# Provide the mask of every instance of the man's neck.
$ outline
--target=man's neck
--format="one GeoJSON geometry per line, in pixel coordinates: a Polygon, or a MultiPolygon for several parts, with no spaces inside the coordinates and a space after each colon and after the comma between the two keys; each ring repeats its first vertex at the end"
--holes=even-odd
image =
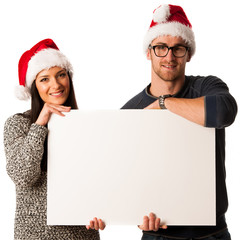
{"type": "Polygon", "coordinates": [[[170,81],[165,81],[161,79],[153,79],[152,77],[151,85],[149,90],[151,95],[156,96],[154,97],[158,97],[161,95],[169,94],[173,95],[180,91],[184,84],[185,80],[185,76],[181,79],[170,81]]]}

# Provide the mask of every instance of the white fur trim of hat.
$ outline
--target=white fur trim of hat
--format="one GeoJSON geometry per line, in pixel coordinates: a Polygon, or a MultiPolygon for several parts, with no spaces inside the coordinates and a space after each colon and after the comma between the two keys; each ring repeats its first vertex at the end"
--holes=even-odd
{"type": "Polygon", "coordinates": [[[17,86],[15,89],[15,95],[18,99],[23,100],[28,100],[31,96],[30,90],[32,84],[39,72],[43,70],[47,70],[55,66],[63,68],[68,72],[71,78],[72,78],[73,74],[73,68],[71,64],[65,55],[64,55],[58,50],[51,48],[47,48],[38,52],[34,55],[33,55],[28,63],[28,67],[27,69],[25,86],[21,85],[17,86]]]}
{"type": "Polygon", "coordinates": [[[182,8],[178,6],[168,5],[162,5],[156,9],[153,14],[153,19],[149,29],[146,34],[144,38],[143,44],[144,52],[147,53],[148,48],[152,41],[156,38],[160,36],[165,36],[170,35],[176,37],[181,37],[191,49],[191,56],[193,56],[196,50],[195,38],[194,33],[192,30],[191,25],[184,12],[182,8]],[[183,21],[188,24],[183,24],[183,21]]]}

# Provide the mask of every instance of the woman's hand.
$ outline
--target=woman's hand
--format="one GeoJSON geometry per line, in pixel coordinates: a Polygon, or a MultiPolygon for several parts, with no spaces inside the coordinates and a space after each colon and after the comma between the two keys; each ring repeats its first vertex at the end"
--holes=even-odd
{"type": "Polygon", "coordinates": [[[42,109],[36,122],[36,124],[40,125],[45,126],[48,122],[52,113],[53,113],[57,114],[61,116],[66,116],[61,112],[69,112],[71,109],[71,107],[62,106],[62,105],[51,104],[45,103],[42,109]]]}
{"type": "Polygon", "coordinates": [[[143,224],[138,226],[141,230],[148,231],[158,231],[159,228],[167,229],[167,226],[165,225],[161,225],[161,221],[160,218],[156,218],[156,215],[154,213],[150,213],[149,216],[148,218],[148,216],[144,216],[143,220],[143,224]]]}
{"type": "Polygon", "coordinates": [[[89,225],[86,225],[86,227],[88,230],[91,229],[100,230],[98,229],[103,230],[104,230],[105,226],[105,224],[101,219],[97,219],[96,216],[94,219],[90,221],[89,225]]]}

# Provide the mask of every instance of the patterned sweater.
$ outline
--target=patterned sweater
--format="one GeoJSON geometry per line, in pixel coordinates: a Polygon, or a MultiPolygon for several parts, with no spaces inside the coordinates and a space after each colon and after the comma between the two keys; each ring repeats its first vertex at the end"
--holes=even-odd
{"type": "Polygon", "coordinates": [[[48,131],[46,127],[35,124],[30,124],[29,111],[24,114],[17,114],[7,119],[4,128],[4,144],[7,163],[7,173],[16,185],[16,205],[14,239],[29,240],[35,239],[48,240],[52,239],[77,240],[100,240],[98,231],[92,230],[87,230],[85,226],[47,226],[46,221],[47,195],[47,173],[41,170],[41,162],[44,150],[44,144],[48,131]]]}

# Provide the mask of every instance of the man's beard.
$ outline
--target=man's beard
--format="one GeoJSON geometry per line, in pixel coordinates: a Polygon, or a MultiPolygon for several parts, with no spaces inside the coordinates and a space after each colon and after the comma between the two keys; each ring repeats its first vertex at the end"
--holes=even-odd
{"type": "MultiPolygon", "coordinates": [[[[170,72],[172,71],[168,72],[167,72],[163,70],[162,71],[162,66],[160,67],[155,67],[153,64],[153,70],[158,77],[164,81],[169,82],[173,82],[179,79],[180,76],[182,76],[182,73],[178,70],[180,69],[176,69],[176,71],[170,72]]],[[[176,62],[172,62],[170,63],[161,63],[161,65],[172,65],[177,66],[177,63],[176,62]]]]}

